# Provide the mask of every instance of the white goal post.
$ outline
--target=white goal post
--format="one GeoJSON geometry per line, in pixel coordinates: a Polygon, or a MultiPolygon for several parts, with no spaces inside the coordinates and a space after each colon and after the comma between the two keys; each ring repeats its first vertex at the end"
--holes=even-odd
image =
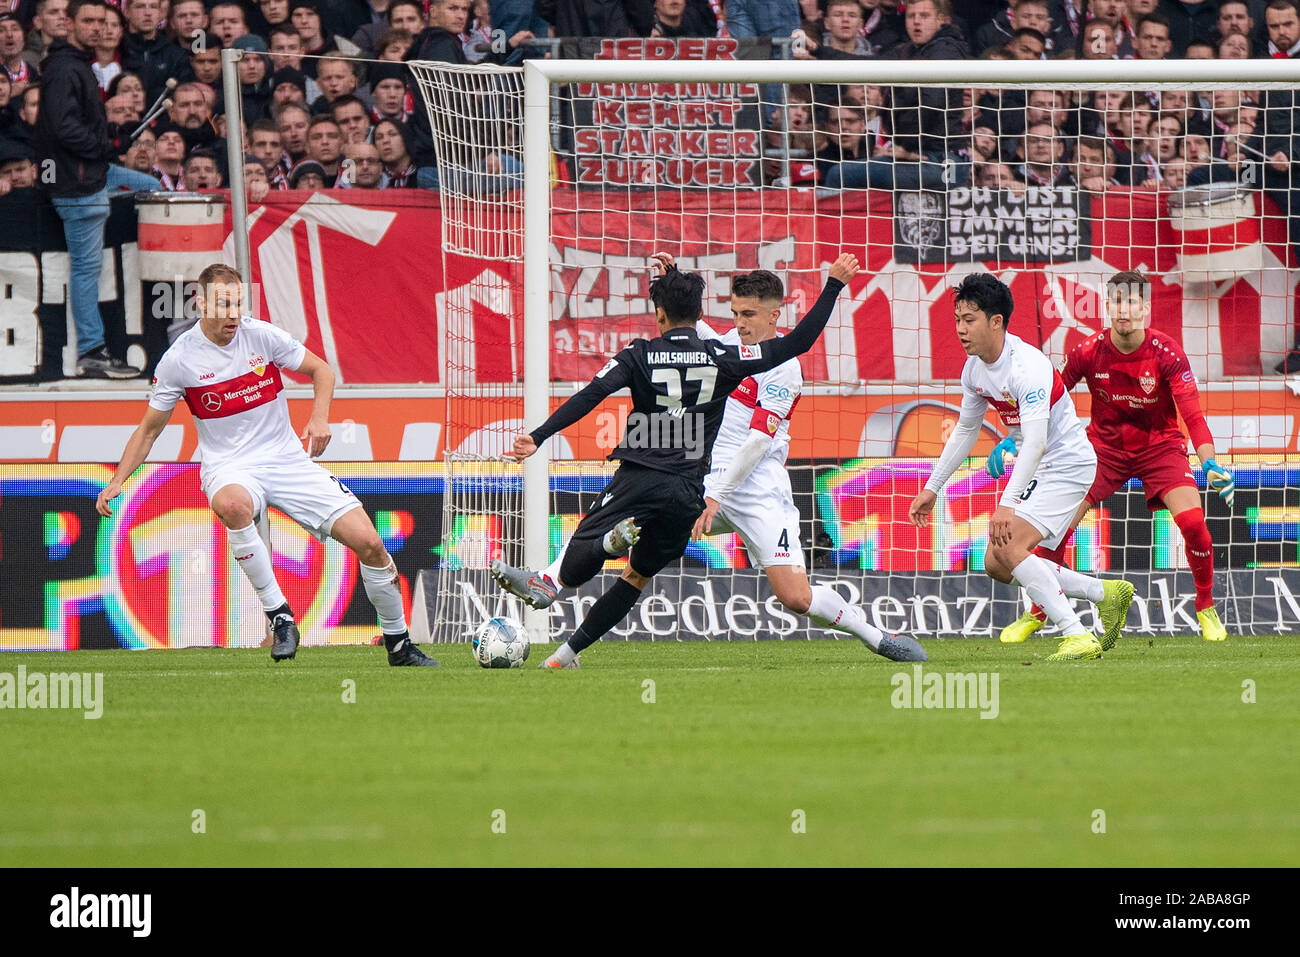
{"type": "MultiPolygon", "coordinates": [[[[557,292],[552,232],[553,138],[561,117],[556,114],[557,90],[567,84],[799,84],[822,85],[845,84],[954,89],[974,87],[1002,90],[1065,89],[1086,95],[1099,90],[1203,92],[1228,88],[1264,91],[1300,89],[1300,62],[1287,60],[1109,61],[956,61],[604,60],[534,59],[517,68],[496,68],[503,96],[519,97],[517,116],[504,112],[499,122],[515,127],[509,135],[494,134],[496,143],[510,143],[522,162],[522,201],[497,187],[477,194],[478,202],[517,212],[522,231],[523,341],[522,391],[524,423],[533,428],[547,416],[552,396],[565,395],[585,383],[575,376],[572,385],[553,385],[551,364],[552,326],[557,292]]],[[[520,512],[521,547],[515,557],[534,569],[548,564],[553,546],[550,450],[542,449],[525,464],[520,512]]],[[[453,86],[485,68],[412,63],[429,106],[442,170],[466,150],[486,146],[469,133],[464,119],[440,113],[436,88],[453,86]]],[[[846,397],[891,388],[868,377],[842,375],[833,388],[846,397]]],[[[945,391],[940,377],[922,363],[910,390],[922,398],[945,391]]],[[[1217,331],[1204,337],[1193,328],[1192,341],[1204,343],[1200,359],[1213,371],[1217,331]]],[[[1253,622],[1252,613],[1228,610],[1224,617],[1240,630],[1253,622]]],[[[546,632],[546,614],[530,614],[527,623],[535,638],[546,632]]],[[[864,433],[856,457],[872,447],[864,433]]],[[[453,184],[453,192],[474,194],[474,188],[453,184]]],[[[1206,283],[1217,274],[1207,268],[1206,283]]]]}

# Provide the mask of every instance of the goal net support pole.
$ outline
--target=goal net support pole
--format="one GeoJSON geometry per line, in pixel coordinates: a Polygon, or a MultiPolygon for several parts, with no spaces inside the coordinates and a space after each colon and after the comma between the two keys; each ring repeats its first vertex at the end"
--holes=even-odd
{"type": "MultiPolygon", "coordinates": [[[[525,428],[536,428],[549,416],[550,366],[550,217],[549,200],[550,178],[550,84],[544,73],[524,71],[524,345],[526,358],[523,374],[525,428]]],[[[524,559],[528,567],[539,570],[549,565],[550,453],[547,442],[524,462],[523,517],[524,559]]],[[[548,614],[526,607],[524,623],[532,641],[548,641],[548,614]]]]}

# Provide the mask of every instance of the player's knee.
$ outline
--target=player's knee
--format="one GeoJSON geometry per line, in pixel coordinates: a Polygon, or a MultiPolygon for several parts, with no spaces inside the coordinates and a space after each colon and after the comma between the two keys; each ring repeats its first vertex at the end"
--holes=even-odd
{"type": "Polygon", "coordinates": [[[251,501],[243,500],[235,496],[228,496],[223,498],[215,499],[212,503],[213,510],[227,528],[236,529],[245,528],[253,523],[254,517],[251,501]]]}
{"type": "Polygon", "coordinates": [[[628,565],[623,571],[620,577],[625,581],[632,585],[639,590],[643,590],[650,581],[653,576],[647,576],[639,574],[628,565]]]}
{"type": "Polygon", "coordinates": [[[375,531],[365,536],[356,544],[354,549],[360,561],[368,566],[379,568],[386,567],[389,561],[389,557],[383,542],[375,531]]]}
{"type": "Polygon", "coordinates": [[[1008,584],[1014,577],[1014,571],[1030,554],[1022,547],[1014,544],[991,547],[986,554],[986,569],[990,577],[1008,584]]]}
{"type": "Polygon", "coordinates": [[[1012,579],[1011,567],[1008,563],[1008,549],[1004,546],[989,546],[985,554],[985,567],[986,573],[989,577],[1002,582],[1008,582],[1012,579]]]}
{"type": "Polygon", "coordinates": [[[773,590],[781,604],[788,609],[798,614],[806,614],[811,606],[812,598],[810,582],[806,581],[790,583],[783,583],[773,586],[773,590]]]}
{"type": "Polygon", "coordinates": [[[565,554],[559,572],[560,581],[565,587],[576,588],[586,583],[599,572],[603,563],[594,559],[589,555],[582,554],[587,549],[570,547],[565,554]]]}

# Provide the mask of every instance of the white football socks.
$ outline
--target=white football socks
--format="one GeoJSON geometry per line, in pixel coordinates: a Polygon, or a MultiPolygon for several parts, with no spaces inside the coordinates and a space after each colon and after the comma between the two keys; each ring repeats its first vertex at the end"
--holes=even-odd
{"type": "Polygon", "coordinates": [[[243,529],[228,529],[228,540],[233,556],[254,588],[266,611],[271,612],[288,603],[275,578],[271,556],[257,529],[256,524],[251,524],[243,529]]]}
{"type": "Polygon", "coordinates": [[[1103,599],[1105,594],[1104,581],[1081,573],[1076,570],[1054,563],[1050,563],[1056,573],[1063,591],[1068,597],[1085,599],[1095,604],[1103,599]]]}
{"type": "Polygon", "coordinates": [[[1043,609],[1051,621],[1059,627],[1062,636],[1084,634],[1085,630],[1078,614],[1074,610],[1062,589],[1061,582],[1055,572],[1055,564],[1031,554],[1013,569],[1013,583],[1023,588],[1033,601],[1043,609]]]}
{"type": "Polygon", "coordinates": [[[577,654],[566,641],[550,655],[550,659],[555,661],[563,667],[567,667],[577,656],[577,654]]]}
{"type": "Polygon", "coordinates": [[[548,565],[541,573],[549,578],[557,588],[563,587],[560,582],[560,568],[568,549],[569,543],[566,542],[550,565],[548,565]]]}
{"type": "Polygon", "coordinates": [[[369,600],[376,609],[382,633],[392,635],[406,632],[407,628],[396,568],[390,557],[387,565],[379,569],[359,562],[360,571],[365,591],[369,600]]]}
{"type": "Polygon", "coordinates": [[[877,650],[884,634],[868,622],[860,609],[850,604],[834,589],[825,585],[814,585],[811,590],[812,598],[807,615],[814,622],[824,627],[852,634],[857,637],[873,650],[877,650]]]}

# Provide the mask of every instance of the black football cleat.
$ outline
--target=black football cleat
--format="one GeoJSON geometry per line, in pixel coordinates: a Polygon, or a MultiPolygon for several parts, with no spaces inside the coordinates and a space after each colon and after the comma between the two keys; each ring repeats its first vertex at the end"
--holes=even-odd
{"type": "Polygon", "coordinates": [[[393,666],[404,666],[427,667],[439,666],[439,662],[425,655],[408,637],[404,639],[393,649],[387,652],[388,665],[393,666]]]}
{"type": "Polygon", "coordinates": [[[300,635],[295,622],[291,616],[284,614],[276,617],[272,625],[273,642],[271,652],[271,656],[274,661],[279,661],[294,658],[300,641],[300,635]]]}

